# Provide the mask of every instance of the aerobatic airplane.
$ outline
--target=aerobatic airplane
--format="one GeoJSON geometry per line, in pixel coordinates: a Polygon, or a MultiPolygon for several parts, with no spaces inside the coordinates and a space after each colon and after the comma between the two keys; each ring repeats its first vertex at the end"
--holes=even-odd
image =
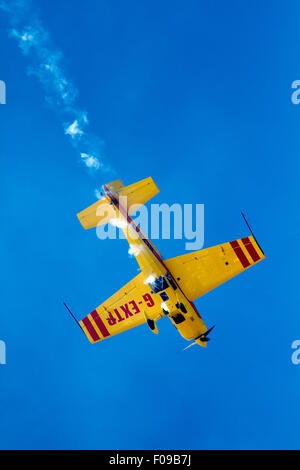
{"type": "Polygon", "coordinates": [[[196,299],[265,258],[264,254],[245,219],[251,234],[247,237],[212,247],[189,253],[163,261],[159,252],[130,216],[134,212],[160,191],[151,177],[125,187],[119,179],[103,186],[104,197],[77,215],[83,227],[87,229],[118,220],[118,226],[123,230],[141,270],[139,274],[78,323],[92,344],[147,322],[154,334],[158,332],[156,324],[157,320],[165,316],[169,318],[182,336],[191,342],[188,347],[195,344],[206,346],[210,332],[214,327],[208,329],[193,302],[196,299]]]}

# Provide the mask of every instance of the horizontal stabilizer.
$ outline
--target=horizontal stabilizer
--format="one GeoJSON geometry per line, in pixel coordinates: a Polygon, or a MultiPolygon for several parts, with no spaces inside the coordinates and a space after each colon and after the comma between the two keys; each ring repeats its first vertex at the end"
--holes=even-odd
{"type": "Polygon", "coordinates": [[[85,229],[91,228],[108,223],[111,218],[115,216],[115,211],[112,205],[108,202],[106,198],[102,198],[90,206],[86,209],[77,214],[77,216],[80,222],[85,229]]]}
{"type": "Polygon", "coordinates": [[[159,192],[158,188],[151,177],[145,179],[131,185],[121,188],[118,192],[120,204],[127,209],[129,215],[135,212],[140,206],[145,204],[149,200],[153,197],[159,192]]]}
{"type": "Polygon", "coordinates": [[[115,209],[111,202],[110,196],[113,196],[119,202],[129,215],[136,211],[140,206],[144,204],[155,195],[159,192],[159,190],[151,177],[125,187],[120,180],[116,180],[103,186],[105,196],[101,199],[76,215],[84,228],[87,229],[108,223],[111,219],[116,217],[115,209]]]}

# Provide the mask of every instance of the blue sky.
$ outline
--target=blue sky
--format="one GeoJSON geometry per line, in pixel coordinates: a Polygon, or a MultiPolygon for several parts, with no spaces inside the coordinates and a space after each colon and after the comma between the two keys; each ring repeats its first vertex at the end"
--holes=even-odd
{"type": "MultiPolygon", "coordinates": [[[[35,0],[32,5],[52,39],[53,47],[63,52],[62,68],[79,93],[75,106],[88,112],[90,134],[100,138],[105,171],[89,171],[64,132],[62,116],[45,102],[45,92],[36,76],[27,75],[30,58],[22,54],[15,39],[10,37],[8,16],[0,11],[1,78],[7,84],[7,104],[0,107],[1,295],[0,338],[7,344],[7,364],[0,366],[0,449],[113,449],[160,449],[299,448],[299,420],[300,368],[291,363],[291,343],[300,336],[298,273],[300,107],[291,104],[291,82],[300,78],[298,2],[265,1],[117,1],[87,0],[85,9],[79,1],[42,2],[35,0]],[[126,240],[99,241],[94,231],[84,232],[75,215],[95,200],[94,189],[119,176],[126,185],[152,175],[161,192],[152,202],[205,203],[205,247],[248,235],[239,213],[245,210],[267,255],[267,260],[195,302],[207,325],[217,324],[207,349],[193,347],[181,353],[186,344],[167,319],[160,320],[156,337],[145,325],[92,347],[61,306],[64,299],[81,318],[137,274],[137,263],[128,257],[126,240]]],[[[156,245],[166,259],[184,253],[185,240],[159,240],[156,245]]]]}

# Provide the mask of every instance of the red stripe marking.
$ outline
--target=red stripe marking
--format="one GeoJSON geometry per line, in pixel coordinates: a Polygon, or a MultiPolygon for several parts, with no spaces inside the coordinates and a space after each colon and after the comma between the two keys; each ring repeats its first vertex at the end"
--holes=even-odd
{"type": "Polygon", "coordinates": [[[98,334],[94,328],[94,327],[91,322],[89,318],[88,317],[84,317],[82,321],[94,341],[98,341],[100,338],[98,334]]]}
{"type": "Polygon", "coordinates": [[[254,262],[255,262],[261,259],[254,247],[249,238],[250,237],[245,237],[247,238],[243,238],[242,241],[247,250],[251,257],[254,262]]]}
{"type": "Polygon", "coordinates": [[[245,268],[251,265],[250,264],[250,263],[242,250],[237,240],[230,242],[231,247],[234,249],[235,253],[239,259],[243,267],[245,268]]]}
{"type": "Polygon", "coordinates": [[[103,321],[96,310],[95,310],[89,315],[91,315],[100,331],[104,338],[105,337],[110,336],[110,334],[107,329],[103,321]]]}
{"type": "Polygon", "coordinates": [[[191,305],[195,311],[195,312],[200,319],[202,318],[200,315],[193,302],[190,302],[191,305]]]}

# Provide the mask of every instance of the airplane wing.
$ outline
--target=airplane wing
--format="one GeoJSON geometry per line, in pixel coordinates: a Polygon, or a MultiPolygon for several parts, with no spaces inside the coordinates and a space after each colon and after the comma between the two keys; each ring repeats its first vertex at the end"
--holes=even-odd
{"type": "Polygon", "coordinates": [[[173,258],[165,261],[166,266],[177,281],[179,286],[190,301],[194,300],[252,266],[266,257],[259,246],[253,236],[244,238],[212,247],[173,258]]]}
{"type": "Polygon", "coordinates": [[[161,299],[155,299],[151,292],[149,285],[144,283],[144,274],[140,273],[122,288],[80,321],[79,323],[91,343],[94,343],[139,325],[146,322],[145,313],[148,319],[153,319],[161,314],[161,299]]]}

